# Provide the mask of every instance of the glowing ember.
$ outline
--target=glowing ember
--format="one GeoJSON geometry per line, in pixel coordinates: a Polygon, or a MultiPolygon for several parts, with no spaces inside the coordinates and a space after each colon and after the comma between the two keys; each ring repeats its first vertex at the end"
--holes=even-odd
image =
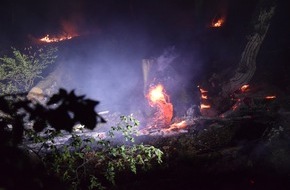
{"type": "Polygon", "coordinates": [[[241,103],[241,99],[238,99],[236,103],[232,106],[232,110],[235,110],[239,107],[241,103]]]}
{"type": "Polygon", "coordinates": [[[224,18],[218,18],[220,19],[215,20],[217,19],[213,19],[211,26],[211,27],[215,27],[216,28],[220,27],[224,24],[225,20],[224,18]]]}
{"type": "Polygon", "coordinates": [[[204,100],[207,100],[208,98],[207,93],[208,91],[201,88],[200,87],[200,86],[197,87],[199,88],[201,95],[201,100],[203,100],[200,105],[200,109],[208,109],[212,107],[208,104],[204,102],[204,100]]]}
{"type": "Polygon", "coordinates": [[[202,99],[208,99],[208,96],[203,94],[201,96],[202,99]]]}
{"type": "Polygon", "coordinates": [[[199,89],[202,94],[207,92],[209,92],[201,88],[199,89]]]}
{"type": "Polygon", "coordinates": [[[183,121],[176,123],[171,124],[169,128],[167,129],[164,130],[166,131],[173,131],[183,129],[187,127],[187,124],[185,120],[184,119],[183,121]]]}
{"type": "Polygon", "coordinates": [[[210,105],[202,104],[200,106],[201,109],[208,109],[212,107],[210,105]]]}
{"type": "Polygon", "coordinates": [[[244,92],[248,90],[249,89],[249,85],[247,84],[245,85],[244,85],[239,89],[243,92],[244,92]]]}
{"type": "Polygon", "coordinates": [[[275,99],[277,97],[275,96],[266,96],[265,99],[275,99]]]}
{"type": "Polygon", "coordinates": [[[156,85],[158,86],[154,86],[150,88],[147,97],[149,99],[149,103],[151,107],[155,107],[157,112],[155,113],[154,118],[154,122],[159,125],[168,126],[170,123],[172,119],[173,115],[173,105],[170,103],[168,95],[165,92],[164,87],[160,84],[156,85]]]}
{"type": "Polygon", "coordinates": [[[58,42],[71,39],[74,37],[78,36],[76,35],[67,35],[56,37],[51,37],[48,35],[47,35],[39,40],[42,42],[51,43],[58,42]]]}

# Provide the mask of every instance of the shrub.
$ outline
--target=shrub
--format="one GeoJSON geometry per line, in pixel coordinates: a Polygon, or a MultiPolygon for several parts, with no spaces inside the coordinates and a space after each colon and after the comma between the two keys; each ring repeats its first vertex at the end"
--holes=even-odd
{"type": "MultiPolygon", "coordinates": [[[[82,124],[89,129],[93,129],[98,123],[106,121],[95,112],[95,107],[99,102],[84,98],[86,96],[76,96],[73,90],[69,93],[62,89],[60,89],[58,94],[53,95],[44,105],[36,102],[33,103],[26,99],[24,94],[0,96],[0,101],[1,105],[0,110],[6,116],[0,115],[0,149],[3,154],[2,159],[7,160],[11,159],[6,153],[13,149],[15,150],[20,146],[37,156],[44,167],[49,177],[56,177],[66,184],[72,186],[73,189],[93,189],[95,188],[102,189],[109,186],[116,185],[116,176],[122,172],[129,171],[136,174],[138,169],[149,169],[153,163],[161,163],[162,151],[152,146],[140,144],[134,144],[134,137],[136,134],[139,123],[132,115],[128,116],[121,116],[120,121],[116,126],[112,126],[105,139],[102,138],[96,139],[73,132],[73,127],[77,124],[82,124]],[[66,144],[60,145],[55,144],[55,138],[62,134],[62,129],[70,132],[71,138],[66,144]],[[23,137],[25,137],[26,142],[33,140],[33,144],[40,143],[40,145],[33,148],[26,143],[22,143],[23,137]],[[25,127],[28,123],[32,123],[31,127],[25,127]]],[[[19,163],[9,162],[9,165],[5,165],[6,171],[13,170],[13,166],[19,163]]],[[[25,170],[19,169],[18,173],[25,175],[30,165],[25,163],[25,170]]],[[[43,180],[36,177],[31,177],[31,180],[37,179],[41,184],[45,184],[43,180]]],[[[7,181],[12,181],[16,179],[11,179],[13,175],[9,175],[7,181]]],[[[23,156],[19,154],[20,159],[23,156]]]]}
{"type": "Polygon", "coordinates": [[[67,184],[71,184],[73,189],[104,189],[109,186],[116,186],[116,176],[125,171],[130,171],[135,174],[137,173],[137,168],[145,170],[149,169],[153,163],[162,163],[162,151],[152,146],[140,144],[134,144],[134,138],[135,132],[140,122],[131,116],[121,116],[120,121],[116,126],[112,126],[107,138],[103,139],[95,139],[87,136],[83,136],[73,133],[69,143],[64,145],[65,146],[58,147],[53,144],[46,144],[49,141],[44,141],[46,145],[40,147],[46,147],[46,150],[50,150],[50,153],[44,156],[43,159],[47,169],[51,175],[57,175],[60,179],[67,184]],[[119,139],[115,139],[118,135],[119,139]]]}
{"type": "Polygon", "coordinates": [[[57,57],[56,55],[57,49],[56,47],[40,48],[35,50],[31,47],[25,48],[23,52],[12,47],[12,56],[6,56],[0,57],[0,95],[17,93],[30,90],[29,89],[33,86],[36,79],[42,78],[42,74],[43,70],[49,66],[50,64],[54,63],[57,57]]]}

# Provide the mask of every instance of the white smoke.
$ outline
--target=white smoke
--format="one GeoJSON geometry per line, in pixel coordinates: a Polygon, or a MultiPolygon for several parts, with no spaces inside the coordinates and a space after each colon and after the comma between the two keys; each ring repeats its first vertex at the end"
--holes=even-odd
{"type": "Polygon", "coordinates": [[[175,47],[172,47],[165,49],[162,55],[161,55],[156,59],[157,67],[157,71],[164,71],[173,61],[175,59],[179,56],[178,55],[175,50],[175,47]]]}

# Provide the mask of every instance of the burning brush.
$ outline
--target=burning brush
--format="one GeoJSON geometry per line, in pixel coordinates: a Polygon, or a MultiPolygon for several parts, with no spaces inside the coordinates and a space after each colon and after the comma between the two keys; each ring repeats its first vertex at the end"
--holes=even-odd
{"type": "Polygon", "coordinates": [[[41,42],[47,43],[51,43],[63,41],[73,39],[71,38],[78,36],[76,35],[58,35],[60,36],[51,37],[47,34],[46,36],[38,40],[41,42]]]}
{"type": "Polygon", "coordinates": [[[163,85],[162,84],[158,84],[150,87],[146,97],[148,100],[149,104],[153,109],[154,114],[152,119],[150,118],[151,122],[148,123],[146,128],[140,131],[140,134],[146,135],[150,134],[154,134],[171,135],[177,132],[178,133],[183,132],[187,132],[187,127],[189,126],[186,120],[180,119],[173,119],[173,105],[170,101],[169,96],[167,95],[163,85]]]}
{"type": "Polygon", "coordinates": [[[155,108],[156,111],[154,115],[154,119],[153,119],[155,124],[153,125],[164,127],[169,126],[171,122],[173,115],[173,107],[172,103],[170,103],[169,97],[166,93],[163,86],[161,84],[157,84],[159,85],[153,86],[149,89],[149,93],[147,94],[147,98],[151,107],[155,108]]]}
{"type": "Polygon", "coordinates": [[[72,39],[73,38],[79,36],[79,33],[77,28],[77,24],[70,21],[64,20],[62,20],[60,24],[61,28],[60,33],[59,31],[57,35],[50,35],[48,34],[43,37],[37,40],[41,43],[55,43],[72,39]]]}

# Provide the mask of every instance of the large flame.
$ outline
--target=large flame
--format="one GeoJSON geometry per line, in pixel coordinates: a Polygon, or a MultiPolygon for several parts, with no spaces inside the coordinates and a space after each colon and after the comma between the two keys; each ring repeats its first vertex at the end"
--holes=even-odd
{"type": "Polygon", "coordinates": [[[166,102],[166,99],[168,99],[168,97],[164,92],[164,87],[160,84],[155,87],[152,87],[150,91],[149,92],[149,100],[151,101],[151,105],[153,105],[161,101],[162,102],[166,102]]]}
{"type": "Polygon", "coordinates": [[[173,115],[173,107],[172,103],[170,103],[169,97],[166,93],[163,86],[160,84],[156,85],[158,86],[152,86],[149,90],[147,97],[149,99],[149,103],[151,107],[155,107],[156,108],[156,112],[154,115],[154,120],[157,125],[165,125],[162,127],[164,127],[168,126],[171,122],[173,115]]]}

